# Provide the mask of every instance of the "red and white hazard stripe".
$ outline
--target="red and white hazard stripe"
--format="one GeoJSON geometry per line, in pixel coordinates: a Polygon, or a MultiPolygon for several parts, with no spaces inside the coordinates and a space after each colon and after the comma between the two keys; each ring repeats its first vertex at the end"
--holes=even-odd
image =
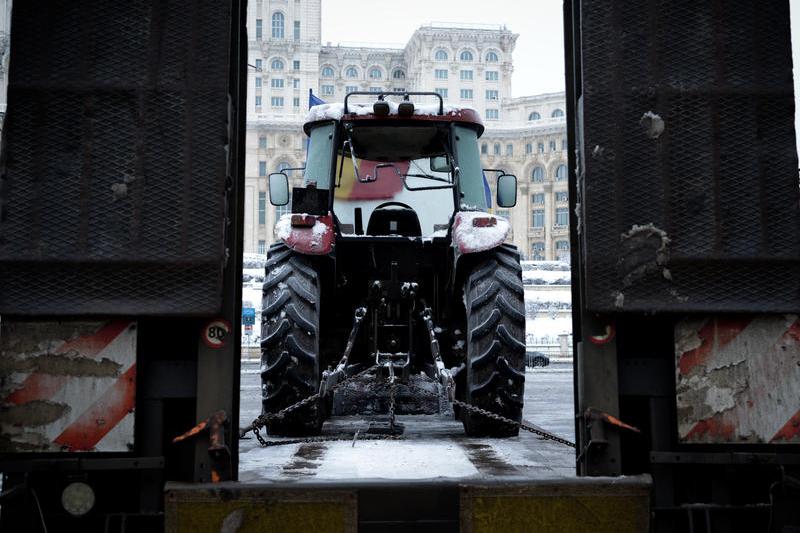
{"type": "MultiPolygon", "coordinates": [[[[77,451],[128,451],[133,438],[136,380],[136,334],[134,322],[120,320],[97,324],[91,333],[85,333],[69,340],[48,339],[44,344],[49,348],[44,353],[101,361],[107,360],[117,364],[119,370],[112,375],[70,374],[45,373],[41,369],[25,376],[14,390],[3,399],[5,405],[20,406],[33,402],[46,402],[64,410],[60,417],[41,426],[24,428],[26,433],[39,433],[39,442],[50,442],[50,450],[77,451]]],[[[16,354],[20,358],[41,356],[41,353],[16,354]]]]}
{"type": "Polygon", "coordinates": [[[752,315],[684,321],[675,327],[678,423],[679,435],[684,443],[800,443],[800,320],[797,315],[752,315]]]}

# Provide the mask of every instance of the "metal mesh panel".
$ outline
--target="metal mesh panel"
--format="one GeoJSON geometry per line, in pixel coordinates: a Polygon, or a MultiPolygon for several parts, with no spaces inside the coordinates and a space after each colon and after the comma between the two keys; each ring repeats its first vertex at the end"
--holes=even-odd
{"type": "Polygon", "coordinates": [[[230,4],[226,2],[163,2],[156,0],[82,2],[37,0],[16,3],[13,10],[10,79],[4,137],[5,168],[0,182],[0,313],[70,314],[102,311],[85,303],[100,301],[103,314],[206,314],[216,312],[220,304],[224,241],[225,189],[227,165],[230,4]],[[148,286],[134,288],[133,279],[148,286]]]}
{"type": "Polygon", "coordinates": [[[790,311],[800,308],[800,232],[798,174],[793,121],[794,114],[788,2],[710,2],[663,0],[644,4],[635,1],[609,2],[583,1],[581,23],[583,114],[581,147],[586,167],[579,183],[584,265],[590,311],[790,311]]]}

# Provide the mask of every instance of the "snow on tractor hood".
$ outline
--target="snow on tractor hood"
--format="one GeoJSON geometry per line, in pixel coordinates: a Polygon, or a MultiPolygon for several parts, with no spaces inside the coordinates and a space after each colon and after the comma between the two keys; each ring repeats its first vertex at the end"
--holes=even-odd
{"type": "Polygon", "coordinates": [[[504,241],[510,229],[510,224],[505,217],[490,214],[485,212],[473,211],[467,212],[461,211],[456,213],[453,225],[453,243],[459,253],[472,253],[484,251],[500,246],[504,241]]]}

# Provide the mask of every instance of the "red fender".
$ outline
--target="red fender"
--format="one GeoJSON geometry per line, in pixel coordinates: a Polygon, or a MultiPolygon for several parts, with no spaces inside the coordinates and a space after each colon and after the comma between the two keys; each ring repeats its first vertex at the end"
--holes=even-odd
{"type": "Polygon", "coordinates": [[[329,253],[333,250],[335,236],[332,215],[317,216],[304,214],[286,214],[281,216],[275,227],[276,237],[285,243],[289,248],[300,253],[310,255],[324,255],[329,253]]]}

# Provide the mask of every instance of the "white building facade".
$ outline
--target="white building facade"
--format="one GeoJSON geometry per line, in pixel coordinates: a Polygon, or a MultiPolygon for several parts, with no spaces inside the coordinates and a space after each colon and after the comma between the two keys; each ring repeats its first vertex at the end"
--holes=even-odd
{"type": "Polygon", "coordinates": [[[487,168],[500,168],[517,175],[519,186],[518,204],[513,209],[500,212],[512,221],[512,241],[527,259],[567,258],[569,250],[566,166],[566,142],[564,94],[552,94],[511,98],[512,55],[517,36],[504,26],[429,23],[416,30],[404,47],[388,47],[321,43],[321,0],[256,0],[249,3],[248,23],[249,45],[245,230],[245,252],[264,253],[272,241],[275,221],[286,210],[269,205],[266,175],[279,169],[303,167],[305,140],[301,127],[307,111],[309,90],[327,102],[343,101],[347,93],[357,91],[436,91],[448,104],[475,107],[483,118],[486,130],[480,141],[483,162],[487,168]]]}

